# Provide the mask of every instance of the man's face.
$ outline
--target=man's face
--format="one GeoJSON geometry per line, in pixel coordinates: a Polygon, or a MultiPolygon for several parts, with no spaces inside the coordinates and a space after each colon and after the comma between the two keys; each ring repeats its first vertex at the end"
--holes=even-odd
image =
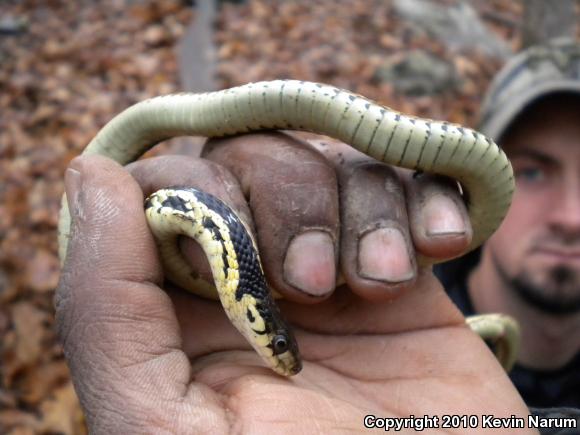
{"type": "Polygon", "coordinates": [[[484,249],[488,249],[499,276],[522,298],[541,311],[556,314],[580,312],[580,97],[559,95],[543,99],[522,115],[506,135],[501,144],[513,164],[516,180],[516,189],[511,207],[503,224],[486,244],[484,249]]]}

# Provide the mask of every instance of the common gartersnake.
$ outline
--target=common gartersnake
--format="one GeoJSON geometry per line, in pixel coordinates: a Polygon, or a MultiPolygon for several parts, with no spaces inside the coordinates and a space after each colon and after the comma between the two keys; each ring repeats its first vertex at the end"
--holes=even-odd
{"type": "MultiPolygon", "coordinates": [[[[100,154],[124,164],[134,161],[158,142],[177,136],[191,135],[213,137],[269,129],[303,130],[334,137],[378,160],[393,165],[452,177],[461,184],[473,228],[473,237],[469,249],[475,249],[494,232],[507,212],[514,188],[512,168],[505,154],[495,143],[476,131],[457,125],[407,116],[376,104],[358,95],[323,84],[289,80],[255,83],[211,93],[170,95],[150,99],[132,106],[114,118],[98,133],[85,150],[84,154],[100,154]]],[[[209,258],[218,295],[231,321],[274,371],[283,375],[291,375],[300,371],[300,358],[292,333],[281,317],[265,282],[254,241],[245,226],[227,206],[208,195],[191,189],[170,189],[156,192],[146,202],[148,221],[157,238],[168,278],[190,291],[207,296],[216,295],[191,270],[178,253],[176,240],[177,234],[186,234],[198,241],[209,258]]],[[[65,199],[59,222],[60,257],[64,262],[70,230],[70,217],[65,199]]],[[[421,264],[429,264],[432,260],[422,257],[421,264]]]]}

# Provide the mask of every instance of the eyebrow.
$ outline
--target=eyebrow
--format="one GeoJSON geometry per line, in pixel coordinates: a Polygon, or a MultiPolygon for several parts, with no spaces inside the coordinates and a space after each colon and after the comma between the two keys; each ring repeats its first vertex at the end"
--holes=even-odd
{"type": "Polygon", "coordinates": [[[558,164],[558,160],[551,156],[543,152],[531,149],[526,149],[522,150],[519,150],[512,153],[508,158],[523,157],[530,158],[544,164],[549,164],[553,165],[558,164]]]}

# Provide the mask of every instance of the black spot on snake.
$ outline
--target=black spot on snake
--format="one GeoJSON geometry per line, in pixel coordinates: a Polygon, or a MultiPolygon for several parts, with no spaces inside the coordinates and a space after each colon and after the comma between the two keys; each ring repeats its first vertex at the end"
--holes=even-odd
{"type": "Polygon", "coordinates": [[[160,204],[164,207],[168,207],[181,211],[185,213],[191,211],[191,209],[187,204],[185,200],[178,196],[169,196],[160,204]]]}
{"type": "Polygon", "coordinates": [[[260,335],[265,335],[267,333],[266,330],[261,331],[257,330],[256,330],[252,328],[252,331],[257,334],[260,335]]]}

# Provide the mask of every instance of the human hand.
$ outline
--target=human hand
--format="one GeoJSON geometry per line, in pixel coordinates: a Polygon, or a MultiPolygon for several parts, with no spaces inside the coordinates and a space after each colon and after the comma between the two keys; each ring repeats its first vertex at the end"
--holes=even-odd
{"type": "MultiPolygon", "coordinates": [[[[81,174],[67,173],[67,193],[73,218],[72,239],[57,296],[57,318],[65,353],[91,430],[96,433],[157,432],[312,432],[362,430],[364,415],[391,416],[463,414],[527,415],[527,409],[485,345],[469,329],[428,268],[418,268],[414,251],[440,258],[458,255],[469,242],[470,230],[458,196],[448,185],[426,178],[406,181],[406,197],[391,170],[347,157],[340,171],[341,157],[329,150],[327,163],[310,150],[276,134],[232,139],[210,146],[205,156],[229,167],[236,179],[219,165],[176,157],[141,162],[129,168],[133,176],[112,162],[98,157],[79,158],[70,166],[81,174]],[[251,219],[243,194],[248,194],[268,281],[288,299],[280,304],[283,312],[294,326],[305,364],[302,374],[284,379],[267,370],[228,322],[220,305],[171,288],[161,291],[162,273],[143,211],[143,195],[159,187],[187,183],[221,197],[251,219]],[[429,212],[429,200],[439,192],[449,199],[464,226],[431,238],[427,235],[450,201],[437,213],[429,212]],[[337,261],[341,266],[347,283],[333,292],[337,261]],[[302,246],[293,247],[291,243],[300,232],[307,234],[302,246]],[[370,228],[378,229],[378,240],[367,240],[370,228]],[[403,243],[393,241],[392,231],[400,231],[403,243]],[[398,255],[382,251],[384,240],[398,255]]],[[[185,242],[181,246],[194,264],[204,263],[195,245],[185,242]]]]}

